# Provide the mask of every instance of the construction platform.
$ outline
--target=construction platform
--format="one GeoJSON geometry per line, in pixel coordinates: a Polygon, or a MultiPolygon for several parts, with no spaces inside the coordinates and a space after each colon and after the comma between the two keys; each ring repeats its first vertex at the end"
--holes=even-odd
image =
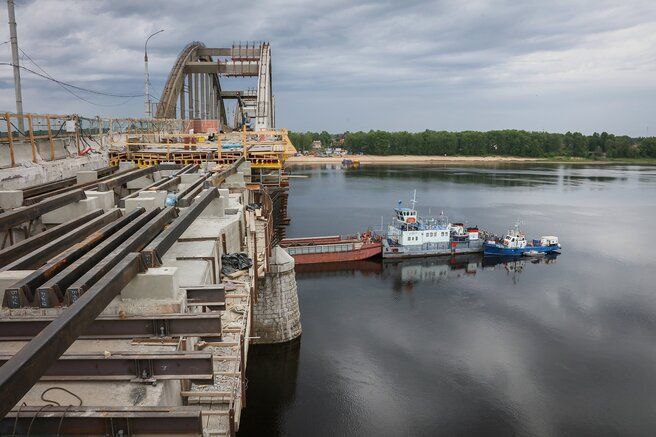
{"type": "Polygon", "coordinates": [[[236,435],[245,398],[245,375],[254,304],[257,299],[259,281],[266,275],[274,241],[273,206],[266,188],[247,189],[251,165],[242,156],[229,165],[164,163],[141,168],[125,161],[95,170],[83,170],[73,177],[0,193],[0,231],[4,235],[0,256],[0,418],[0,434],[105,435],[173,434],[186,435],[236,435]],[[228,273],[221,259],[227,253],[244,253],[253,264],[228,273]]]}

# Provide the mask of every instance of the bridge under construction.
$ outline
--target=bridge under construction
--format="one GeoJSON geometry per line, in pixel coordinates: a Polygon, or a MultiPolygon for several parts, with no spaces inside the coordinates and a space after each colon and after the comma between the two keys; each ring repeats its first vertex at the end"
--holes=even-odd
{"type": "Polygon", "coordinates": [[[195,41],[184,47],[170,71],[153,118],[108,118],[55,114],[0,114],[0,360],[0,435],[236,435],[248,394],[245,372],[250,344],[290,342],[302,334],[292,258],[278,245],[285,232],[288,185],[284,161],[296,152],[285,129],[276,128],[271,69],[271,46],[267,43],[249,43],[214,49],[195,41]],[[231,76],[255,80],[254,88],[229,90],[223,80],[231,76]]]}

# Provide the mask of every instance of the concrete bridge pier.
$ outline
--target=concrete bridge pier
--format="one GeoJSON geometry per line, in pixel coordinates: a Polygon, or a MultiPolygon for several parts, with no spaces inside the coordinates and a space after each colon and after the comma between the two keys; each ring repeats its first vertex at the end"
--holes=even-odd
{"type": "Polygon", "coordinates": [[[300,313],[295,276],[295,261],[282,247],[277,246],[272,249],[269,272],[266,273],[264,281],[258,288],[258,297],[253,309],[253,317],[252,344],[271,344],[288,342],[301,336],[301,330],[300,313]]]}

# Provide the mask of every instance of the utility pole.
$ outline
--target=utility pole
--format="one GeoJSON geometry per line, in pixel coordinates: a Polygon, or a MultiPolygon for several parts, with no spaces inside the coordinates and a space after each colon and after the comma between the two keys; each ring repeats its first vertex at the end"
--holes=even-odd
{"type": "Polygon", "coordinates": [[[19,62],[16,23],[14,9],[14,0],[7,0],[8,18],[10,33],[10,37],[12,56],[13,72],[15,88],[16,112],[19,115],[18,120],[18,127],[21,132],[23,132],[23,120],[22,116],[23,112],[19,62]]]}
{"type": "Polygon", "coordinates": [[[152,110],[149,89],[149,79],[148,64],[147,45],[149,40],[154,36],[164,31],[164,28],[150,35],[146,40],[144,47],[144,55],[145,77],[145,114],[146,118],[152,118],[152,110]]]}

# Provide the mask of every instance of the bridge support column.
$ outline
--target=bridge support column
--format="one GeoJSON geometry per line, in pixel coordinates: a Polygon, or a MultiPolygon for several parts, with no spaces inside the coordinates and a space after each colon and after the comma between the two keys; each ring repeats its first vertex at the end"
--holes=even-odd
{"type": "Polygon", "coordinates": [[[295,277],[294,260],[282,247],[276,246],[272,251],[270,262],[270,270],[266,275],[265,279],[258,289],[258,299],[253,308],[253,334],[255,338],[251,341],[256,344],[270,344],[287,342],[299,337],[301,333],[300,312],[295,277]]]}

